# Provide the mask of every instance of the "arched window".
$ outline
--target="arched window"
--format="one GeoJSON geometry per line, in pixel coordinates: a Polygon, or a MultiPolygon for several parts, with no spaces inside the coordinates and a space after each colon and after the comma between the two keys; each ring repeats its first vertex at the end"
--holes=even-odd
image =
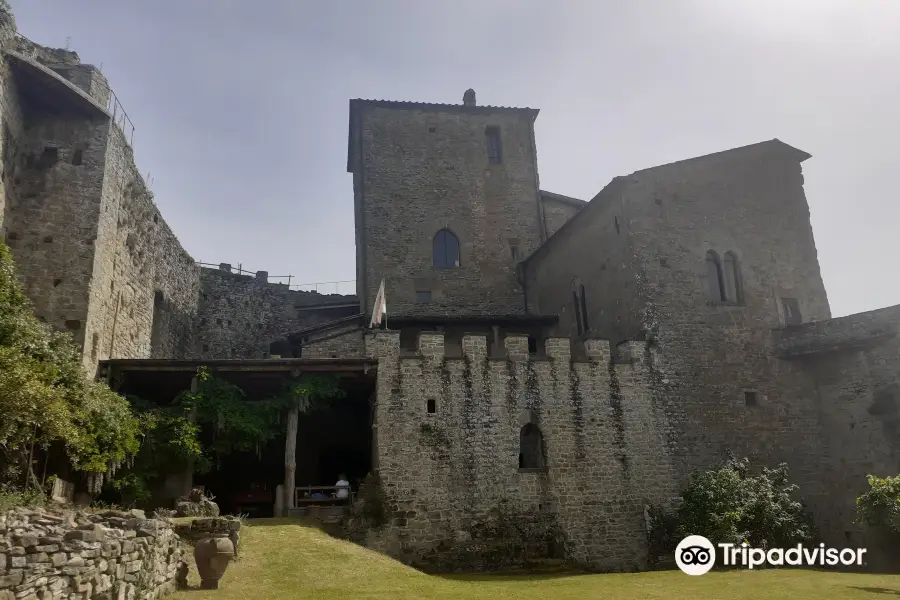
{"type": "Polygon", "coordinates": [[[460,264],[460,250],[458,238],[448,230],[444,229],[437,232],[433,239],[433,265],[437,268],[457,268],[460,264]]]}
{"type": "Polygon", "coordinates": [[[520,431],[520,442],[519,465],[519,469],[540,469],[544,467],[544,455],[543,438],[540,429],[534,423],[527,423],[520,431]]]}
{"type": "Polygon", "coordinates": [[[725,297],[727,301],[737,303],[743,303],[743,292],[739,266],[737,258],[734,252],[728,250],[724,257],[724,277],[725,297]]]}
{"type": "Polygon", "coordinates": [[[709,289],[709,299],[717,302],[726,300],[724,284],[722,276],[722,268],[720,260],[718,256],[713,250],[707,252],[706,258],[707,274],[709,289]]]}

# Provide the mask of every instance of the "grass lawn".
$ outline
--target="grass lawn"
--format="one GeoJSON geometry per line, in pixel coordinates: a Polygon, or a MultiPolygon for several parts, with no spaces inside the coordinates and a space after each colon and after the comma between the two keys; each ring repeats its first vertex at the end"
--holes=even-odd
{"type": "MultiPolygon", "coordinates": [[[[724,572],[691,577],[678,571],[599,575],[471,576],[446,578],[426,575],[384,556],[347,542],[337,540],[318,530],[287,519],[255,520],[242,530],[241,559],[230,565],[217,591],[190,589],[169,597],[178,600],[277,600],[298,599],[349,600],[368,599],[415,600],[428,598],[469,600],[482,599],[623,600],[651,599],[678,600],[786,599],[797,600],[872,600],[900,598],[900,576],[785,570],[724,572]]],[[[200,583],[192,564],[190,584],[196,586],[200,583]]]]}

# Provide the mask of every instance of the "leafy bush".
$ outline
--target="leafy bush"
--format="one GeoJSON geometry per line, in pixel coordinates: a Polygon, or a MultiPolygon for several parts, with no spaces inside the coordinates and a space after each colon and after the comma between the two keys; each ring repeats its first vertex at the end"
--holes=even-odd
{"type": "Polygon", "coordinates": [[[900,533],[900,475],[892,477],[881,478],[870,474],[867,478],[870,489],[856,500],[858,522],[887,532],[896,534],[900,533]]]}
{"type": "Polygon", "coordinates": [[[788,483],[788,468],[783,463],[774,469],[762,468],[758,475],[751,475],[749,461],[732,459],[719,468],[696,473],[688,487],[682,492],[680,505],[672,513],[655,508],[651,522],[650,539],[652,552],[659,556],[673,552],[678,542],[688,535],[702,535],[715,544],[722,543],[740,544],[744,542],[759,548],[783,548],[812,540],[814,530],[809,516],[795,496],[797,486],[788,483]]]}
{"type": "Polygon", "coordinates": [[[114,471],[138,450],[138,424],[126,400],[109,389],[105,384],[88,380],[82,367],[80,354],[70,334],[54,331],[35,317],[31,303],[22,291],[8,247],[0,241],[0,415],[0,484],[41,488],[32,470],[31,458],[35,451],[57,443],[62,446],[69,461],[76,470],[89,473],[97,480],[114,471]]]}
{"type": "Polygon", "coordinates": [[[158,406],[136,397],[129,398],[139,418],[143,438],[141,449],[132,465],[108,483],[107,489],[125,503],[144,504],[150,500],[154,484],[169,474],[184,470],[189,464],[196,473],[208,472],[223,457],[234,452],[252,451],[281,433],[284,427],[278,423],[288,408],[299,404],[301,414],[307,414],[324,406],[329,399],[344,395],[335,378],[327,375],[308,374],[290,380],[281,393],[267,399],[248,401],[240,388],[215,376],[204,366],[197,373],[197,389],[180,393],[172,406],[158,406]]]}

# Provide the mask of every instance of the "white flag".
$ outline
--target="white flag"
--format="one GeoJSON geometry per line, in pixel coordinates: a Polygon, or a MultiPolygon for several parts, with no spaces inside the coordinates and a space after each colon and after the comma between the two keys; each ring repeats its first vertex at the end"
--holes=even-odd
{"type": "Polygon", "coordinates": [[[382,319],[386,314],[385,282],[383,277],[374,304],[372,318],[370,324],[370,329],[381,325],[382,319]]]}

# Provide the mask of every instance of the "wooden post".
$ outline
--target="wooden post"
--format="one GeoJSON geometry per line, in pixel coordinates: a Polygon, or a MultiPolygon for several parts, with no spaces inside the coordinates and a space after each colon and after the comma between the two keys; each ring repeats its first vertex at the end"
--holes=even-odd
{"type": "Polygon", "coordinates": [[[294,404],[288,413],[286,437],[285,450],[285,468],[284,491],[285,497],[284,501],[285,517],[291,508],[295,508],[295,500],[296,486],[295,482],[296,468],[296,448],[299,414],[299,404],[294,404]]]}
{"type": "MultiPolygon", "coordinates": [[[[183,496],[189,497],[193,488],[194,460],[190,459],[182,478],[182,484],[183,496]]],[[[199,381],[196,375],[192,378],[190,390],[192,393],[196,393],[199,389],[199,381]]],[[[196,416],[192,410],[188,416],[188,421],[192,423],[196,422],[196,416]]]]}

